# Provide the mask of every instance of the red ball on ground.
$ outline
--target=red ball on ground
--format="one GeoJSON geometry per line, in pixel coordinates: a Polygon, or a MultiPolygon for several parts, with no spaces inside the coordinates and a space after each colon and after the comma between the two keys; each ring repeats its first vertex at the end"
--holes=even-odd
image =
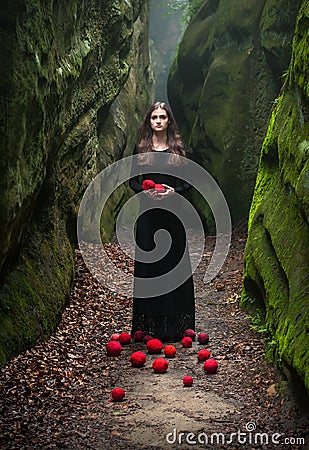
{"type": "Polygon", "coordinates": [[[114,401],[122,401],[124,399],[125,395],[125,391],[121,388],[114,388],[111,393],[111,395],[114,401]]]}
{"type": "Polygon", "coordinates": [[[152,365],[154,372],[159,373],[164,373],[167,371],[168,367],[168,361],[164,358],[157,358],[153,361],[152,365]]]}
{"type": "Polygon", "coordinates": [[[138,342],[142,342],[145,336],[145,333],[143,331],[139,330],[137,330],[136,332],[135,330],[134,337],[133,335],[135,341],[138,342]]]}
{"type": "Polygon", "coordinates": [[[153,180],[147,179],[142,182],[142,189],[145,190],[151,189],[155,188],[155,182],[153,180]]]}
{"type": "Polygon", "coordinates": [[[145,335],[143,339],[143,342],[147,344],[148,341],[154,338],[152,335],[145,335]]]}
{"type": "Polygon", "coordinates": [[[106,344],[106,351],[108,356],[119,356],[122,350],[122,348],[121,344],[117,341],[111,341],[106,344]]]}
{"type": "Polygon", "coordinates": [[[166,357],[175,357],[176,353],[176,348],[172,345],[168,345],[164,347],[164,353],[166,357]]]}
{"type": "Polygon", "coordinates": [[[213,374],[217,372],[218,366],[218,362],[213,358],[209,358],[211,359],[207,359],[204,363],[204,368],[207,373],[209,373],[213,374]]]}
{"type": "Polygon", "coordinates": [[[204,345],[208,344],[209,341],[209,337],[207,333],[200,333],[197,338],[199,343],[204,345]]]}
{"type": "Polygon", "coordinates": [[[113,341],[118,341],[119,339],[119,334],[114,333],[114,334],[111,335],[110,340],[113,341]]]}
{"type": "Polygon", "coordinates": [[[193,377],[191,376],[186,376],[183,378],[183,382],[184,386],[189,387],[191,387],[193,383],[193,377]]]}
{"type": "Polygon", "coordinates": [[[119,341],[122,345],[126,345],[130,343],[131,339],[130,333],[129,335],[127,332],[123,332],[119,334],[119,341]]]}
{"type": "Polygon", "coordinates": [[[192,347],[192,339],[189,337],[184,337],[181,341],[181,343],[184,348],[188,348],[192,347]]]}
{"type": "Polygon", "coordinates": [[[211,353],[208,349],[203,349],[198,352],[197,357],[199,360],[200,361],[204,361],[208,359],[210,357],[211,353]]]}
{"type": "Polygon", "coordinates": [[[193,340],[191,341],[195,340],[196,334],[194,330],[192,329],[186,329],[184,332],[184,337],[189,337],[193,340]]]}
{"type": "Polygon", "coordinates": [[[130,360],[132,364],[132,366],[137,367],[141,367],[145,364],[146,360],[146,354],[140,351],[135,351],[137,352],[132,353],[130,357],[130,360]]]}
{"type": "Polygon", "coordinates": [[[148,352],[151,354],[156,354],[161,353],[162,348],[163,350],[163,345],[161,341],[158,339],[152,338],[154,339],[149,340],[146,345],[147,345],[148,352]]]}

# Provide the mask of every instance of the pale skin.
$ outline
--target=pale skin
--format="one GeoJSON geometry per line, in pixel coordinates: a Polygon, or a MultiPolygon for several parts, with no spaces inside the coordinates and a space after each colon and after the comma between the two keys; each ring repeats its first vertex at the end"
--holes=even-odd
{"type": "MultiPolygon", "coordinates": [[[[150,125],[153,131],[152,141],[154,150],[159,152],[168,149],[167,140],[167,131],[169,120],[165,109],[158,108],[153,111],[150,118],[150,125]]],[[[152,198],[158,199],[162,199],[170,196],[174,194],[174,188],[165,184],[161,184],[165,187],[165,192],[157,192],[152,189],[143,192],[148,195],[152,198]]]]}

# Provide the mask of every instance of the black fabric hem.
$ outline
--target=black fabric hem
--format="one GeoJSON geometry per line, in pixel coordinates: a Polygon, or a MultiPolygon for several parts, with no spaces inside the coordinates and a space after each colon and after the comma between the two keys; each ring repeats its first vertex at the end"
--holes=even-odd
{"type": "Polygon", "coordinates": [[[189,328],[195,330],[195,318],[194,313],[183,313],[170,316],[150,316],[143,314],[135,314],[133,319],[132,328],[132,336],[137,331],[142,331],[146,334],[159,339],[163,342],[179,342],[183,338],[185,330],[189,328]]]}

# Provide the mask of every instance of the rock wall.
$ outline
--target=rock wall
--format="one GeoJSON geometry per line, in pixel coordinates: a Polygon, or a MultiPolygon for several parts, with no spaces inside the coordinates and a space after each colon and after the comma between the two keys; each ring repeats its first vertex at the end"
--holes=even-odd
{"type": "MultiPolygon", "coordinates": [[[[168,90],[169,99],[182,134],[193,154],[193,159],[207,169],[219,184],[228,202],[234,224],[247,217],[253,192],[257,170],[260,149],[266,130],[272,103],[279,93],[282,83],[282,76],[287,69],[291,54],[291,44],[299,2],[295,0],[207,0],[191,21],[185,33],[169,77],[168,90]]],[[[206,217],[210,231],[214,231],[211,215],[207,206],[197,196],[193,199],[206,217]]]]}
{"type": "Polygon", "coordinates": [[[275,103],[262,149],[257,179],[249,219],[249,231],[245,254],[245,270],[242,303],[246,308],[257,308],[264,313],[264,317],[270,336],[268,349],[275,357],[292,381],[302,380],[309,393],[309,313],[308,309],[309,291],[308,269],[309,265],[309,148],[309,86],[308,82],[309,68],[308,47],[309,31],[309,6],[307,1],[303,1],[299,12],[293,44],[293,54],[282,91],[275,103]]]}
{"type": "MultiPolygon", "coordinates": [[[[0,363],[40,339],[46,338],[58,323],[71,287],[74,274],[73,248],[76,242],[75,224],[79,201],[88,184],[98,172],[111,162],[132,151],[135,138],[135,127],[151,100],[148,42],[148,1],[136,0],[129,1],[85,0],[66,2],[61,0],[35,1],[8,0],[1,3],[0,12],[1,61],[0,84],[1,103],[0,124],[2,138],[0,160],[1,181],[0,190],[0,363]]],[[[103,220],[106,237],[110,235],[112,224],[106,219],[106,228],[103,220]]],[[[107,218],[114,215],[112,205],[107,218]]]]}

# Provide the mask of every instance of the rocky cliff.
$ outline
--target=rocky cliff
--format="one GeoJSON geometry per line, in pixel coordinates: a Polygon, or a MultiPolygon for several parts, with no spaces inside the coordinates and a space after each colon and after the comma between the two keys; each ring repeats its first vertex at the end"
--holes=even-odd
{"type": "MultiPolygon", "coordinates": [[[[37,340],[48,336],[58,322],[71,286],[74,273],[73,250],[75,242],[75,224],[79,201],[85,189],[94,176],[107,165],[132,150],[136,131],[134,127],[149,103],[150,81],[148,42],[148,1],[134,0],[129,2],[124,0],[36,1],[6,0],[0,6],[0,26],[2,66],[0,74],[1,104],[1,143],[0,166],[1,173],[0,198],[0,362],[4,361],[37,340]]],[[[103,222],[106,238],[110,234],[114,212],[112,206],[103,222]]]]}
{"type": "MultiPolygon", "coordinates": [[[[206,168],[219,184],[228,202],[234,224],[248,215],[256,176],[260,149],[266,130],[272,103],[279,93],[282,83],[282,77],[288,66],[291,54],[291,44],[298,7],[298,0],[209,0],[203,2],[202,7],[192,19],[185,33],[172,69],[170,74],[168,88],[169,99],[184,138],[192,150],[194,160],[206,168]]],[[[208,225],[213,232],[211,216],[206,204],[202,204],[197,196],[194,201],[208,219],[208,225]]]]}
{"type": "Polygon", "coordinates": [[[281,366],[288,369],[288,373],[293,380],[301,379],[309,392],[309,313],[308,309],[309,291],[308,269],[309,265],[309,140],[309,89],[308,80],[309,70],[308,43],[309,7],[308,2],[303,1],[298,17],[294,39],[292,59],[281,94],[276,100],[265,139],[263,144],[258,173],[250,214],[248,239],[245,254],[245,271],[242,303],[247,308],[254,307],[263,312],[270,337],[268,350],[272,352],[281,366]]]}

